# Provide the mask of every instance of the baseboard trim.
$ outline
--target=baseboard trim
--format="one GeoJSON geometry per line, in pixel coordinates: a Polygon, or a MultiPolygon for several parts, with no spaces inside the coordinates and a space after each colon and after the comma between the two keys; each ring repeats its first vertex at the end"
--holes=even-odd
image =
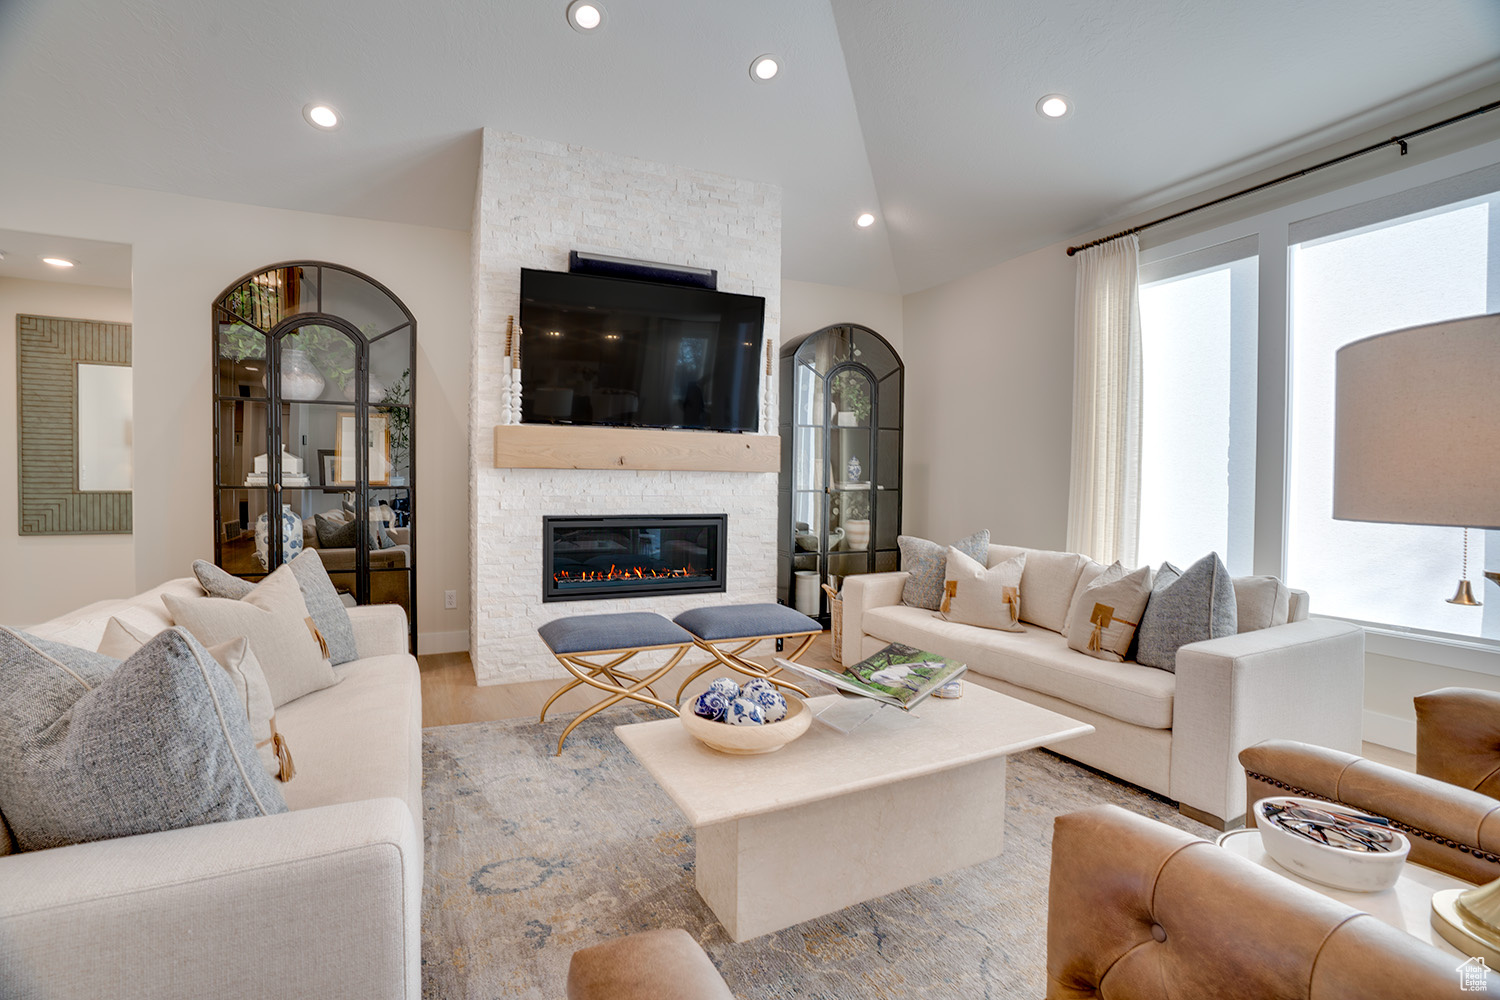
{"type": "Polygon", "coordinates": [[[1366,709],[1363,713],[1363,739],[1368,742],[1412,754],[1416,753],[1416,720],[1392,716],[1366,709]]]}
{"type": "Polygon", "coordinates": [[[467,630],[455,631],[418,633],[418,649],[422,655],[468,651],[470,635],[467,630]]]}

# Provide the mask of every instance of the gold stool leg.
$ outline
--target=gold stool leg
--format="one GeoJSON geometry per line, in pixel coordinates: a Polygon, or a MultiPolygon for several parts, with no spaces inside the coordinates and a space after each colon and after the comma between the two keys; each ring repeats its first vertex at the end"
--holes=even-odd
{"type": "Polygon", "coordinates": [[[631,650],[608,664],[595,664],[582,660],[580,654],[554,655],[577,679],[576,683],[586,684],[609,694],[607,698],[585,710],[569,723],[559,738],[556,756],[560,756],[567,736],[583,721],[621,701],[628,699],[635,700],[661,708],[676,715],[678,710],[654,696],[640,694],[678,664],[689,648],[685,643],[666,663],[643,678],[635,679],[631,687],[627,688],[620,684],[608,684],[598,680],[600,673],[609,674],[612,669],[644,650],[631,650]]]}

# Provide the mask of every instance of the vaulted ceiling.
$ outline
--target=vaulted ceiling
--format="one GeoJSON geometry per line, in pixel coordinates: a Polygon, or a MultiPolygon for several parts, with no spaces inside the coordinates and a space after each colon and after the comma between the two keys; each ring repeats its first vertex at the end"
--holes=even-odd
{"type": "Polygon", "coordinates": [[[915,291],[1080,233],[1139,207],[1354,134],[1500,80],[1500,4],[1493,0],[1132,0],[711,0],[599,0],[608,15],[602,30],[583,35],[567,25],[565,0],[263,0],[250,4],[173,0],[0,0],[0,167],[240,202],[460,229],[470,225],[481,127],[519,132],[783,185],[785,276],[887,291],[915,291]],[[338,131],[318,133],[301,119],[308,101],[329,101],[346,119],[338,131]],[[1054,91],[1074,101],[1072,114],[1054,122],[1036,114],[1037,98],[1054,91]],[[767,52],[780,56],[784,71],[769,84],[750,80],[749,62],[767,52]],[[851,220],[865,209],[877,214],[876,226],[858,231],[851,220]]]}

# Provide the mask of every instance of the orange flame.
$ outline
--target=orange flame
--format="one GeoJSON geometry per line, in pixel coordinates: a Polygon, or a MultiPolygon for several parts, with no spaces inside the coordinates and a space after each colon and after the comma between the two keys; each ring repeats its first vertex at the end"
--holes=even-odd
{"type": "Polygon", "coordinates": [[[640,567],[621,569],[612,564],[608,571],[583,571],[577,572],[562,570],[555,573],[553,579],[555,585],[653,579],[686,578],[700,575],[691,565],[677,569],[655,569],[647,570],[640,567]]]}

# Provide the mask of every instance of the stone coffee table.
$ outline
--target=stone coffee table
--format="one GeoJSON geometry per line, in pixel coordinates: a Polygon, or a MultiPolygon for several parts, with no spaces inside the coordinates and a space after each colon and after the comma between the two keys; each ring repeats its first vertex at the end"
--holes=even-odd
{"type": "MultiPolygon", "coordinates": [[[[962,699],[928,699],[911,714],[884,709],[846,736],[815,722],[805,735],[778,752],[755,756],[730,756],[710,749],[689,736],[677,718],[619,726],[615,732],[693,824],[696,832],[696,887],[734,941],[745,941],[995,857],[1003,846],[1007,755],[1093,732],[1092,726],[966,682],[962,699]]],[[[842,695],[809,698],[808,705],[815,713],[842,695]]]]}

